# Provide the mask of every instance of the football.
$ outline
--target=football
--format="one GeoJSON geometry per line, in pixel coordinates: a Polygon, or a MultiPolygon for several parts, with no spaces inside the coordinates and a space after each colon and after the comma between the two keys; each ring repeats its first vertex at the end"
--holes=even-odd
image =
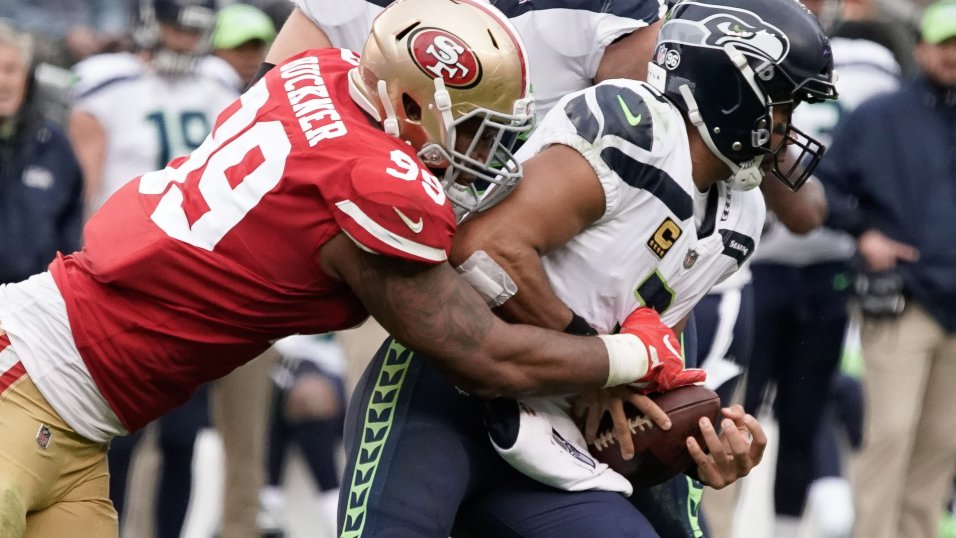
{"type": "Polygon", "coordinates": [[[635,455],[631,460],[624,460],[612,432],[612,420],[606,412],[600,424],[596,441],[588,447],[593,456],[630,480],[635,488],[644,488],[661,483],[689,469],[694,463],[685,443],[687,437],[694,436],[702,448],[706,449],[698,423],[701,417],[708,417],[717,428],[719,423],[721,404],[718,395],[713,391],[701,385],[688,385],[666,392],[647,395],[671,418],[672,428],[666,431],[661,429],[629,402],[624,403],[625,413],[629,420],[635,455]]]}

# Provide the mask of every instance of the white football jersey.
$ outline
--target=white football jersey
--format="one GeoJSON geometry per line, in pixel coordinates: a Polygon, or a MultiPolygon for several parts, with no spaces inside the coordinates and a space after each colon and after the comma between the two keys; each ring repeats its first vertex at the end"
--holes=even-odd
{"type": "Polygon", "coordinates": [[[238,96],[238,90],[224,82],[221,76],[211,76],[201,69],[190,75],[174,77],[160,76],[154,73],[142,59],[129,53],[95,55],[74,66],[76,78],[73,89],[75,109],[87,112],[97,119],[106,132],[107,138],[101,190],[95,195],[92,209],[96,209],[117,189],[131,179],[146,172],[162,168],[171,158],[189,153],[205,139],[220,112],[238,96]]]}
{"type": "MultiPolygon", "coordinates": [[[[616,39],[655,22],[664,15],[666,8],[662,0],[628,0],[615,2],[585,3],[566,0],[498,0],[490,2],[508,16],[522,38],[528,52],[532,86],[536,102],[537,117],[541,118],[563,96],[591,85],[606,47],[616,39]]],[[[334,46],[361,51],[370,32],[373,20],[391,0],[291,0],[299,9],[322,29],[334,46]]]]}
{"type": "Polygon", "coordinates": [[[655,90],[641,81],[611,80],[565,97],[545,117],[518,153],[518,159],[526,159],[550,144],[563,144],[578,150],[594,168],[604,190],[607,207],[603,217],[572,239],[567,245],[543,257],[543,265],[558,296],[601,333],[610,332],[638,306],[653,306],[667,325],[678,323],[714,284],[732,275],[754,253],[766,212],[760,191],[732,191],[721,181],[705,193],[700,193],[693,184],[685,123],[680,112],[655,90]]]}
{"type": "MultiPolygon", "coordinates": [[[[702,194],[693,183],[687,134],[682,114],[655,89],[643,82],[617,79],[565,96],[545,117],[516,155],[523,161],[551,144],[563,144],[580,152],[592,166],[605,192],[606,209],[601,218],[560,248],[542,257],[543,266],[558,297],[601,333],[611,333],[636,307],[649,306],[660,312],[663,323],[673,326],[685,317],[714,284],[733,275],[755,250],[766,212],[761,191],[732,191],[721,181],[702,194]]],[[[519,419],[519,433],[513,447],[503,448],[491,443],[511,466],[540,482],[565,490],[597,489],[631,494],[630,484],[612,470],[591,460],[582,434],[568,416],[569,405],[565,397],[523,399],[519,419]]]]}
{"type": "MultiPolygon", "coordinates": [[[[812,104],[804,104],[795,109],[793,119],[795,125],[825,144],[829,143],[832,130],[843,116],[867,99],[879,94],[895,90],[900,84],[900,69],[891,52],[883,46],[868,40],[858,39],[832,38],[831,43],[834,60],[834,68],[838,75],[836,85],[839,95],[839,100],[812,104]]],[[[779,263],[797,266],[850,258],[856,250],[856,241],[846,233],[827,228],[820,228],[802,236],[795,235],[778,222],[771,213],[760,250],[754,258],[755,262],[779,263]]]]}

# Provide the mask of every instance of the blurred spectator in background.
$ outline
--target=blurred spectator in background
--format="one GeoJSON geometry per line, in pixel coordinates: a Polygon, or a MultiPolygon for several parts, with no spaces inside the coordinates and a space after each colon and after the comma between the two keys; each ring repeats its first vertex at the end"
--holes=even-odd
{"type": "Polygon", "coordinates": [[[0,0],[0,18],[9,19],[20,29],[31,33],[37,41],[37,57],[42,61],[65,67],[94,54],[119,50],[127,45],[127,30],[130,20],[130,2],[126,0],[0,0]]]}
{"type": "Polygon", "coordinates": [[[862,349],[865,366],[864,381],[865,414],[862,450],[851,471],[856,505],[855,536],[870,538],[935,537],[956,469],[956,316],[956,251],[951,233],[956,221],[956,0],[939,0],[928,7],[921,21],[921,38],[914,51],[921,73],[895,93],[871,99],[849,114],[833,133],[833,145],[818,170],[818,176],[827,183],[831,211],[829,223],[854,235],[863,270],[858,279],[863,314],[862,349]]]}
{"type": "MultiPolygon", "coordinates": [[[[815,229],[805,236],[792,233],[771,212],[752,266],[754,293],[754,355],[748,372],[745,407],[756,410],[765,398],[772,400],[780,437],[774,480],[775,536],[784,538],[796,535],[815,470],[815,449],[824,424],[824,413],[830,400],[819,388],[829,386],[838,368],[847,325],[847,299],[850,286],[850,260],[855,250],[854,240],[845,233],[826,228],[815,229]]],[[[897,89],[900,70],[890,50],[878,43],[885,34],[882,24],[872,20],[844,21],[841,9],[850,18],[867,12],[865,0],[810,0],[805,3],[826,26],[830,35],[840,100],[813,104],[796,109],[793,119],[804,131],[828,144],[830,134],[842,117],[868,98],[897,89]],[[852,38],[842,37],[842,28],[852,28],[852,38]]],[[[844,536],[850,532],[852,505],[848,484],[835,480],[818,483],[818,491],[829,498],[826,504],[832,527],[841,528],[835,535],[844,536]]],[[[838,454],[831,454],[827,475],[839,474],[838,454]]]]}
{"type": "MultiPolygon", "coordinates": [[[[87,210],[92,213],[119,187],[140,174],[161,168],[171,159],[195,149],[205,139],[219,112],[235,98],[239,89],[225,85],[220,79],[201,70],[215,20],[215,3],[211,0],[142,0],[139,5],[139,18],[134,34],[139,52],[96,55],[76,64],[73,109],[70,120],[70,135],[86,179],[87,210]]],[[[200,389],[192,400],[158,421],[159,441],[163,461],[156,506],[156,529],[147,534],[162,538],[179,536],[184,519],[191,489],[191,464],[196,433],[208,424],[208,394],[200,389]]],[[[122,519],[124,514],[128,469],[132,452],[142,434],[114,439],[109,457],[111,476],[110,495],[122,519]]]]}
{"type": "Polygon", "coordinates": [[[169,159],[195,149],[205,138],[216,116],[237,94],[236,89],[225,86],[220,79],[196,68],[206,63],[197,61],[209,51],[209,40],[215,18],[213,0],[142,0],[139,19],[135,33],[140,52],[108,54],[93,56],[75,66],[74,107],[70,122],[70,134],[86,177],[89,211],[95,210],[117,189],[133,177],[165,166],[169,159]]]}
{"type": "Polygon", "coordinates": [[[345,382],[346,360],[344,352],[333,334],[319,335],[297,335],[278,340],[274,348],[281,355],[281,361],[274,370],[272,377],[275,385],[269,438],[267,486],[262,491],[259,523],[263,538],[283,536],[287,531],[286,503],[282,487],[288,451],[294,446],[298,448],[319,492],[317,509],[325,526],[319,536],[334,536],[341,473],[336,459],[341,449],[346,400],[345,395],[345,382]]]}
{"type": "MultiPolygon", "coordinates": [[[[295,8],[294,0],[245,0],[242,2],[251,5],[263,11],[270,19],[274,27],[278,29],[282,27],[286,20],[295,8]]],[[[223,2],[223,6],[229,2],[223,2]]]]}
{"type": "Polygon", "coordinates": [[[57,252],[71,252],[79,247],[83,213],[82,202],[83,179],[81,171],[67,138],[61,127],[45,117],[35,95],[33,50],[31,37],[0,21],[0,226],[4,255],[0,257],[0,283],[18,282],[45,268],[57,252]]]}
{"type": "Polygon", "coordinates": [[[234,4],[223,9],[218,13],[215,27],[212,37],[213,54],[228,63],[239,77],[238,83],[240,88],[246,88],[255,76],[276,33],[275,27],[268,15],[259,9],[249,4],[234,4]]]}

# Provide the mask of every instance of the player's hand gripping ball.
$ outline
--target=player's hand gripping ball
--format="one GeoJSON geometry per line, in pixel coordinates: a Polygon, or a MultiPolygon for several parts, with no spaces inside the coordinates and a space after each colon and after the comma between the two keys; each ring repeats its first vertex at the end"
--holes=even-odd
{"type": "Polygon", "coordinates": [[[631,481],[635,488],[644,488],[661,483],[695,466],[694,461],[687,448],[686,439],[691,436],[696,438],[700,446],[706,447],[699,426],[700,417],[708,417],[713,424],[719,424],[721,404],[719,397],[714,391],[699,385],[686,385],[667,392],[653,393],[648,395],[670,418],[672,425],[667,432],[661,429],[629,402],[624,402],[625,413],[628,418],[635,454],[631,460],[623,460],[619,445],[614,438],[610,415],[604,414],[595,442],[589,446],[592,455],[631,481]]]}

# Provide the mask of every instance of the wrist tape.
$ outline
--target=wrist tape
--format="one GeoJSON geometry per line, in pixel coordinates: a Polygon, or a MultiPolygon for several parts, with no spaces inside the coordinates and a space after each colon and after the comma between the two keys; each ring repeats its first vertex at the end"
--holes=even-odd
{"type": "Polygon", "coordinates": [[[608,377],[605,387],[627,384],[637,381],[646,375],[648,370],[648,354],[646,346],[635,334],[616,334],[614,335],[600,335],[599,337],[605,344],[608,354],[609,368],[608,377]]]}

